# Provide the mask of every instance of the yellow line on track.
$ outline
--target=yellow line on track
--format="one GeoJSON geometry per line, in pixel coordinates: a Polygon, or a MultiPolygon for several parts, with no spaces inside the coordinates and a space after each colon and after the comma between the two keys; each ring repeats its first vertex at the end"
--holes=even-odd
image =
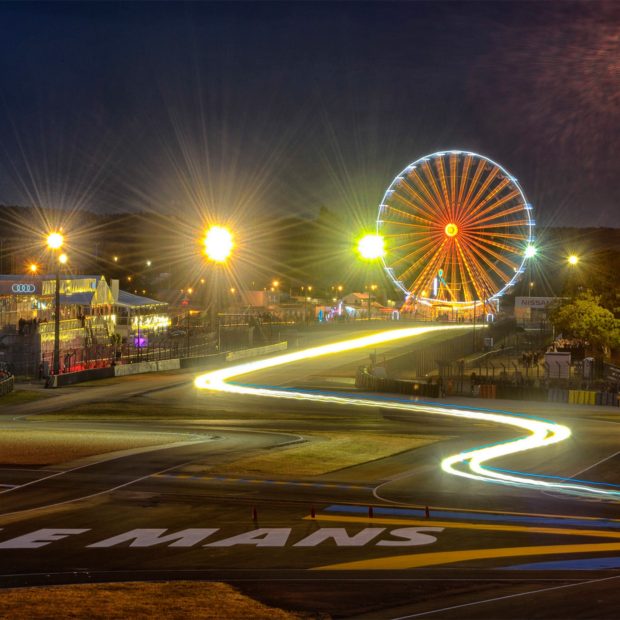
{"type": "Polygon", "coordinates": [[[615,552],[620,551],[620,543],[598,543],[596,544],[552,545],[548,546],[476,549],[470,550],[426,553],[403,555],[327,565],[313,568],[309,570],[400,570],[463,562],[474,560],[516,557],[607,552],[615,552]]]}
{"type": "Polygon", "coordinates": [[[530,533],[541,534],[577,536],[620,539],[620,532],[602,530],[557,528],[551,527],[532,527],[516,525],[484,524],[448,521],[439,521],[431,519],[425,519],[421,520],[377,517],[373,518],[365,517],[316,515],[314,519],[310,516],[305,516],[304,520],[339,522],[345,523],[390,525],[429,526],[458,529],[490,531],[530,533]]]}

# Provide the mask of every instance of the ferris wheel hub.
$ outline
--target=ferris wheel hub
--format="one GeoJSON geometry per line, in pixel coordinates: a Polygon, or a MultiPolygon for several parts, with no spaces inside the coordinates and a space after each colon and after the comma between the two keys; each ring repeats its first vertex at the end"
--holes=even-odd
{"type": "Polygon", "coordinates": [[[458,228],[456,224],[452,223],[448,223],[445,227],[445,232],[448,237],[452,237],[456,236],[458,232],[458,228]]]}

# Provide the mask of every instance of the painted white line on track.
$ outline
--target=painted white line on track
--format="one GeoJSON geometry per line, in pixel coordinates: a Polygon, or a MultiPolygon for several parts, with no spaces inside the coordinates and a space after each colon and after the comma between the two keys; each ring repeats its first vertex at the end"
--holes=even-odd
{"type": "MultiPolygon", "coordinates": [[[[4,494],[36,484],[41,482],[77,471],[85,468],[131,456],[131,454],[124,453],[120,455],[91,462],[72,468],[54,473],[28,482],[0,492],[0,495],[4,494]]],[[[209,440],[195,440],[183,442],[179,442],[172,444],[161,444],[152,446],[144,447],[137,449],[143,452],[149,452],[168,449],[201,443],[207,441],[212,441],[211,437],[209,440]]]]}
{"type": "Polygon", "coordinates": [[[393,618],[390,620],[407,620],[413,618],[422,617],[430,615],[484,604],[542,593],[570,588],[613,580],[620,579],[620,576],[615,576],[607,577],[567,584],[525,592],[471,602],[412,614],[393,618]]]}
{"type": "MultiPolygon", "coordinates": [[[[104,495],[149,478],[156,475],[163,474],[176,468],[188,465],[205,457],[200,457],[200,459],[193,459],[181,464],[176,464],[170,467],[138,477],[120,485],[87,495],[72,499],[34,507],[0,514],[0,518],[17,514],[49,509],[68,504],[104,495]]],[[[202,442],[188,442],[193,444],[206,443],[212,440],[206,440],[202,442]]]]}
{"type": "MultiPolygon", "coordinates": [[[[581,470],[571,475],[566,477],[566,481],[572,479],[590,470],[612,458],[620,454],[620,450],[614,453],[581,470]]],[[[568,500],[569,498],[563,496],[563,495],[549,491],[543,491],[544,494],[550,497],[559,498],[568,500]]]]}
{"type": "Polygon", "coordinates": [[[575,473],[568,477],[568,479],[574,478],[591,469],[592,469],[608,460],[613,458],[620,454],[620,450],[612,454],[583,469],[575,473]]]}

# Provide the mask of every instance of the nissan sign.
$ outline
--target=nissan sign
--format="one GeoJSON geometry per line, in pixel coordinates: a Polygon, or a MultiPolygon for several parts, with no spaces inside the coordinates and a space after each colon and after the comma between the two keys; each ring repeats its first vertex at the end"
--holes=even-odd
{"type": "Polygon", "coordinates": [[[558,299],[554,297],[515,297],[515,308],[545,308],[558,299]]]}

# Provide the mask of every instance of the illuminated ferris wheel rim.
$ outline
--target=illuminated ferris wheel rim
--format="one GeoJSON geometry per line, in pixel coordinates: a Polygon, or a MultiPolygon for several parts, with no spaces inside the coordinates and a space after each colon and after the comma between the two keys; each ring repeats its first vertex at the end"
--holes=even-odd
{"type": "MultiPolygon", "coordinates": [[[[488,157],[471,151],[461,150],[443,150],[419,158],[402,169],[394,178],[382,197],[376,222],[376,232],[380,235],[380,227],[383,222],[382,215],[387,206],[386,202],[394,191],[395,185],[404,178],[406,174],[423,162],[428,162],[446,155],[468,156],[485,161],[498,168],[505,177],[509,179],[518,191],[522,200],[528,223],[527,245],[531,245],[534,241],[533,230],[535,223],[531,216],[532,205],[528,202],[523,189],[516,178],[500,164],[488,157]]],[[[405,295],[405,302],[413,299],[425,305],[432,306],[445,305],[456,306],[462,309],[470,309],[482,304],[482,300],[466,301],[452,301],[447,305],[428,298],[414,295],[395,275],[392,268],[387,265],[385,256],[381,256],[381,260],[385,271],[393,282],[405,295]]],[[[525,252],[520,264],[510,280],[497,292],[485,299],[487,303],[498,299],[515,284],[518,278],[525,270],[525,264],[529,258],[525,252]]]]}

